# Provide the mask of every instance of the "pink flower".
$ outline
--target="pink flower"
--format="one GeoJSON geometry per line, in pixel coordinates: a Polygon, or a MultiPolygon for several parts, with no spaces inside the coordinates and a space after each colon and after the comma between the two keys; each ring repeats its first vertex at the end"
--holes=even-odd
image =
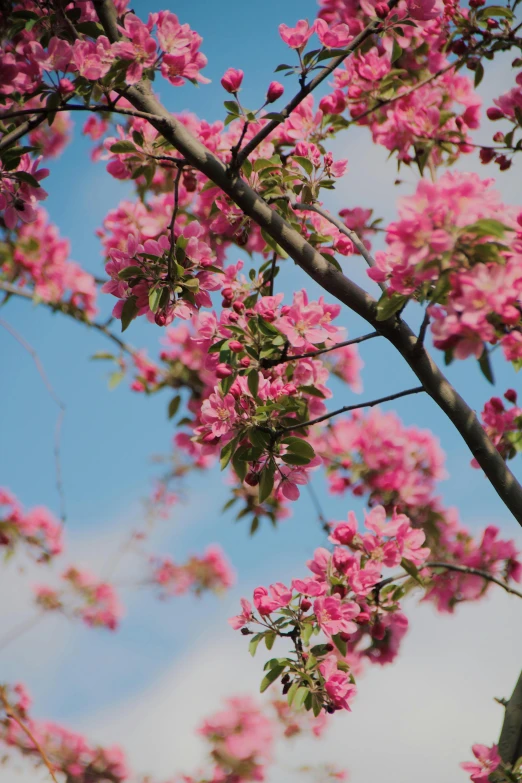
{"type": "Polygon", "coordinates": [[[280,608],[288,605],[292,599],[292,590],[288,588],[282,583],[277,583],[270,585],[269,592],[263,587],[259,587],[254,590],[254,605],[261,615],[266,615],[280,608]]]}
{"type": "Polygon", "coordinates": [[[480,744],[476,744],[472,746],[472,750],[477,762],[465,762],[460,764],[461,768],[468,772],[473,783],[489,783],[490,775],[498,768],[501,763],[501,759],[498,753],[498,746],[494,745],[490,748],[480,744]]]}
{"type": "Polygon", "coordinates": [[[294,28],[292,28],[284,24],[279,24],[279,33],[283,41],[291,48],[302,50],[315,30],[313,25],[311,28],[307,20],[299,20],[294,28]]]}
{"type": "Polygon", "coordinates": [[[272,81],[269,85],[267,92],[266,99],[268,103],[274,102],[283,95],[284,89],[283,85],[276,81],[272,81]]]}
{"type": "Polygon", "coordinates": [[[314,25],[315,31],[322,45],[328,48],[342,48],[346,47],[353,37],[347,24],[342,23],[331,26],[330,27],[324,19],[318,18],[314,25]]]}
{"type": "Polygon", "coordinates": [[[349,700],[353,699],[356,693],[356,686],[350,682],[349,675],[345,672],[338,670],[336,656],[332,654],[325,658],[318,668],[325,680],[325,689],[332,702],[335,707],[350,711],[349,700]]]}
{"type": "Polygon", "coordinates": [[[325,634],[332,636],[342,632],[349,634],[356,633],[358,629],[357,625],[352,621],[360,612],[359,606],[353,602],[341,603],[341,599],[337,594],[329,597],[320,597],[315,600],[313,604],[314,611],[318,623],[325,634]]]}
{"type": "Polygon", "coordinates": [[[238,418],[235,408],[235,399],[231,394],[227,394],[223,397],[220,393],[214,391],[207,399],[203,401],[201,408],[201,418],[202,422],[210,427],[210,431],[214,437],[221,437],[229,433],[232,429],[234,424],[238,418]]]}
{"type": "Polygon", "coordinates": [[[234,630],[238,630],[247,625],[252,617],[252,607],[247,599],[242,598],[240,601],[242,609],[242,612],[238,615],[231,618],[230,617],[228,621],[234,630]]]}
{"type": "Polygon", "coordinates": [[[221,79],[221,84],[226,91],[233,94],[237,93],[241,85],[243,78],[244,74],[242,70],[238,70],[233,68],[229,68],[221,79]]]}
{"type": "Polygon", "coordinates": [[[102,35],[94,41],[79,39],[75,41],[72,52],[72,59],[80,75],[90,80],[96,80],[101,78],[107,74],[114,60],[114,53],[107,37],[102,35]]]}

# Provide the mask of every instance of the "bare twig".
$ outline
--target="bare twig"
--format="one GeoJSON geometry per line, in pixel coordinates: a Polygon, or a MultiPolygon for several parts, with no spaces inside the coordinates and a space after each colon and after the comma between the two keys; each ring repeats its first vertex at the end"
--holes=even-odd
{"type": "Polygon", "coordinates": [[[54,444],[53,449],[54,453],[56,477],[56,486],[60,503],[60,517],[63,525],[66,520],[66,507],[61,464],[61,434],[66,407],[62,400],[59,398],[50,382],[43,365],[36,350],[8,323],[0,318],[0,324],[29,354],[33,360],[39,374],[49,395],[59,409],[58,415],[55,427],[54,444]]]}
{"type": "Polygon", "coordinates": [[[424,387],[420,386],[405,390],[391,395],[366,402],[343,407],[332,412],[323,415],[314,419],[301,423],[296,423],[295,425],[283,427],[278,430],[278,434],[308,427],[326,420],[343,413],[367,407],[373,407],[379,404],[397,399],[406,396],[426,391],[424,387]]]}

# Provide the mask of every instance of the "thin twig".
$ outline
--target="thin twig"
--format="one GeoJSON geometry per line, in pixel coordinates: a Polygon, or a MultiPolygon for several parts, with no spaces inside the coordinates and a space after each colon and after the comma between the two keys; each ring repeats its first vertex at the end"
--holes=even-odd
{"type": "Polygon", "coordinates": [[[309,482],[306,486],[311,499],[316,511],[319,521],[324,532],[328,535],[331,533],[331,525],[327,520],[323,512],[320,502],[314,489],[312,484],[309,482]]]}
{"type": "MultiPolygon", "coordinates": [[[[341,221],[332,215],[326,210],[316,204],[291,203],[291,207],[297,211],[310,211],[315,212],[335,226],[339,231],[350,239],[370,268],[376,267],[376,262],[365,245],[356,232],[349,228],[341,221]]],[[[387,287],[382,283],[377,283],[384,293],[387,287]]]]}
{"type": "Polygon", "coordinates": [[[29,354],[33,360],[39,374],[51,398],[59,408],[59,412],[55,426],[54,445],[53,449],[54,453],[56,477],[56,486],[59,498],[60,506],[60,517],[63,525],[66,521],[66,507],[61,464],[61,435],[63,422],[66,410],[66,406],[56,393],[46,373],[43,365],[36,350],[8,323],[0,318],[0,324],[29,354]]]}
{"type": "Polygon", "coordinates": [[[268,368],[281,364],[302,359],[311,358],[333,351],[340,348],[361,343],[370,339],[381,336],[380,332],[375,331],[365,335],[342,342],[333,345],[325,348],[297,355],[283,356],[277,359],[264,359],[261,363],[264,368],[268,368]]]}
{"type": "Polygon", "coordinates": [[[507,593],[515,595],[520,598],[522,598],[522,593],[506,584],[506,583],[483,570],[471,567],[441,562],[428,562],[420,568],[442,568],[464,574],[477,576],[497,585],[504,589],[507,593]]]}
{"type": "Polygon", "coordinates": [[[332,412],[323,415],[312,420],[290,426],[283,427],[278,430],[278,434],[293,430],[305,428],[329,419],[337,415],[354,410],[370,407],[406,396],[426,391],[424,387],[420,386],[405,390],[391,395],[366,402],[343,407],[332,412]]]}
{"type": "Polygon", "coordinates": [[[427,308],[426,309],[420,329],[416,344],[420,349],[424,344],[425,337],[430,321],[430,315],[427,308]]]}
{"type": "Polygon", "coordinates": [[[278,255],[276,251],[274,251],[272,258],[271,266],[270,270],[269,289],[269,296],[273,296],[277,260],[277,255],[278,255]]]}
{"type": "Polygon", "coordinates": [[[7,717],[15,722],[22,730],[33,744],[40,755],[54,783],[58,783],[58,782],[53,769],[43,749],[30,730],[18,716],[9,703],[2,689],[0,689],[0,701],[2,702],[7,717]]]}
{"type": "MultiPolygon", "coordinates": [[[[79,323],[82,323],[102,333],[112,341],[117,344],[120,349],[131,356],[135,356],[136,350],[115,334],[109,330],[106,324],[101,323],[89,320],[81,311],[66,303],[56,303],[40,301],[37,300],[36,303],[45,305],[52,310],[68,316],[79,323]]],[[[11,295],[17,296],[24,299],[35,302],[34,296],[30,291],[26,291],[4,281],[0,281],[0,289],[11,295]]]]}

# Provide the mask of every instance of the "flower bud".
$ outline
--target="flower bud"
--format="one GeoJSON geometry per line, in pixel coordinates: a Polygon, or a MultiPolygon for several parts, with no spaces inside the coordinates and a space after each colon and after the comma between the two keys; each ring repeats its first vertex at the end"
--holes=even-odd
{"type": "Polygon", "coordinates": [[[233,308],[236,312],[236,313],[240,314],[245,310],[245,306],[243,302],[239,300],[236,300],[233,304],[233,308]]]}
{"type": "Polygon", "coordinates": [[[233,340],[229,342],[229,346],[230,350],[236,353],[242,352],[243,348],[243,347],[241,343],[237,340],[233,340]]]}
{"type": "Polygon", "coordinates": [[[251,363],[251,359],[247,356],[243,357],[242,357],[240,361],[240,365],[245,368],[247,368],[249,367],[251,363]]]}
{"type": "Polygon", "coordinates": [[[216,374],[218,378],[223,379],[232,375],[233,370],[225,363],[219,363],[216,368],[216,374]]]}
{"type": "Polygon", "coordinates": [[[272,103],[284,94],[284,89],[283,85],[276,81],[272,81],[269,85],[267,92],[266,99],[268,103],[272,103]]]}
{"type": "Polygon", "coordinates": [[[244,72],[241,70],[229,68],[225,73],[221,80],[221,84],[226,91],[233,94],[237,93],[241,85],[243,78],[244,72]]]}
{"type": "Polygon", "coordinates": [[[167,316],[165,312],[161,311],[160,311],[155,314],[155,319],[154,317],[155,323],[159,326],[165,326],[167,322],[167,316]]]}
{"type": "Polygon", "coordinates": [[[494,149],[484,147],[480,150],[479,155],[481,163],[486,164],[490,162],[496,157],[494,149]]]}
{"type": "Polygon", "coordinates": [[[501,110],[496,107],[491,107],[487,109],[486,113],[489,119],[493,121],[502,119],[504,116],[501,110]]]}
{"type": "Polygon", "coordinates": [[[383,19],[388,15],[389,11],[389,5],[385,2],[378,2],[375,6],[375,13],[378,18],[383,19]]]}
{"type": "Polygon", "coordinates": [[[312,606],[311,602],[307,599],[303,598],[301,601],[300,607],[303,612],[307,612],[311,607],[312,606]]]}
{"type": "Polygon", "coordinates": [[[517,399],[517,392],[513,389],[508,389],[504,394],[505,399],[514,404],[516,403],[517,399]]]}

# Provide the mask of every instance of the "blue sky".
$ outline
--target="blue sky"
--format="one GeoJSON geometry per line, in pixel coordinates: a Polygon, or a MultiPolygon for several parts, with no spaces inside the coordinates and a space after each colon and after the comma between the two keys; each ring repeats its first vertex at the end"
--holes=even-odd
{"type": "MultiPolygon", "coordinates": [[[[238,571],[239,583],[232,596],[221,602],[209,595],[200,601],[185,597],[162,605],[138,590],[124,591],[129,613],[118,635],[98,633],[52,620],[11,647],[2,655],[5,679],[25,679],[36,697],[36,713],[77,724],[147,689],[174,666],[212,643],[211,631],[228,634],[224,622],[237,598],[258,584],[289,577],[322,541],[307,493],[295,506],[293,517],[274,531],[266,526],[251,540],[245,526],[220,511],[228,492],[218,471],[188,480],[185,504],[177,507],[169,524],[163,523],[156,537],[157,547],[179,559],[211,542],[220,542],[238,571]]],[[[88,359],[97,351],[111,349],[103,337],[67,319],[25,302],[11,300],[0,315],[37,350],[52,385],[67,407],[61,445],[71,558],[101,567],[111,560],[126,532],[141,519],[140,499],[148,494],[157,469],[150,456],[168,453],[173,432],[166,416],[168,393],[150,399],[129,391],[124,382],[114,392],[107,389],[107,364],[88,359]]],[[[179,1],[173,10],[203,36],[211,86],[174,88],[156,82],[170,111],[188,109],[209,120],[223,118],[224,93],[218,81],[228,66],[245,70],[242,103],[256,108],[261,102],[276,65],[292,57],[277,35],[277,24],[315,15],[314,0],[266,0],[262,5],[231,0],[221,3],[179,1]]],[[[3,414],[0,480],[28,506],[42,504],[59,513],[52,448],[58,409],[47,393],[29,354],[0,326],[0,348],[3,364],[0,404],[3,414]]],[[[75,140],[51,169],[46,207],[72,246],[71,257],[93,273],[103,275],[100,245],[95,233],[107,211],[130,193],[127,186],[108,177],[102,164],[93,164],[88,157],[89,146],[78,133],[84,119],[77,115],[75,140]]],[[[406,423],[433,430],[441,441],[451,478],[440,486],[445,503],[458,506],[464,521],[476,530],[488,523],[499,524],[507,534],[517,537],[518,529],[481,473],[470,467],[470,454],[456,431],[430,399],[420,395],[397,402],[394,407],[406,423]]],[[[364,130],[356,128],[335,141],[336,156],[349,158],[349,175],[327,202],[332,210],[359,205],[374,207],[376,216],[393,219],[396,196],[413,192],[417,175],[405,173],[403,185],[394,189],[395,170],[383,150],[373,149],[364,130]]],[[[362,345],[364,391],[359,399],[372,399],[416,384],[410,371],[393,349],[377,339],[362,345]]],[[[479,409],[493,393],[473,361],[452,364],[447,374],[473,407],[479,409]]],[[[46,581],[42,569],[19,576],[13,564],[1,585],[7,591],[12,577],[18,580],[9,623],[28,615],[23,599],[26,581],[46,581]]],[[[362,510],[362,503],[347,497],[331,498],[319,476],[313,481],[328,517],[342,520],[349,509],[362,510]]],[[[155,355],[162,331],[140,319],[125,333],[129,341],[155,355]]],[[[318,290],[289,260],[277,284],[287,295],[305,285],[312,295],[318,290]]],[[[521,387],[520,378],[496,360],[497,390],[521,387]]],[[[509,173],[498,183],[508,203],[521,202],[516,174],[509,173]]],[[[342,320],[351,337],[369,331],[360,318],[343,311],[342,320]]],[[[344,260],[347,273],[373,291],[359,260],[344,260]]],[[[509,79],[508,72],[493,70],[481,89],[485,97],[495,93],[500,78],[509,79]]],[[[356,396],[339,384],[332,404],[336,407],[356,401],[356,396]]],[[[483,168],[470,158],[461,167],[495,177],[495,168],[483,168]]],[[[137,13],[161,10],[163,3],[135,2],[137,13]]],[[[102,295],[100,302],[102,314],[108,314],[114,301],[102,295]]],[[[124,581],[132,565],[129,558],[114,579],[124,581]]],[[[283,79],[289,97],[296,88],[295,80],[283,79]]],[[[411,323],[418,324],[419,314],[412,308],[411,323]]],[[[242,639],[234,637],[235,649],[242,648],[242,639]]],[[[242,255],[232,250],[231,262],[242,255]]]]}

